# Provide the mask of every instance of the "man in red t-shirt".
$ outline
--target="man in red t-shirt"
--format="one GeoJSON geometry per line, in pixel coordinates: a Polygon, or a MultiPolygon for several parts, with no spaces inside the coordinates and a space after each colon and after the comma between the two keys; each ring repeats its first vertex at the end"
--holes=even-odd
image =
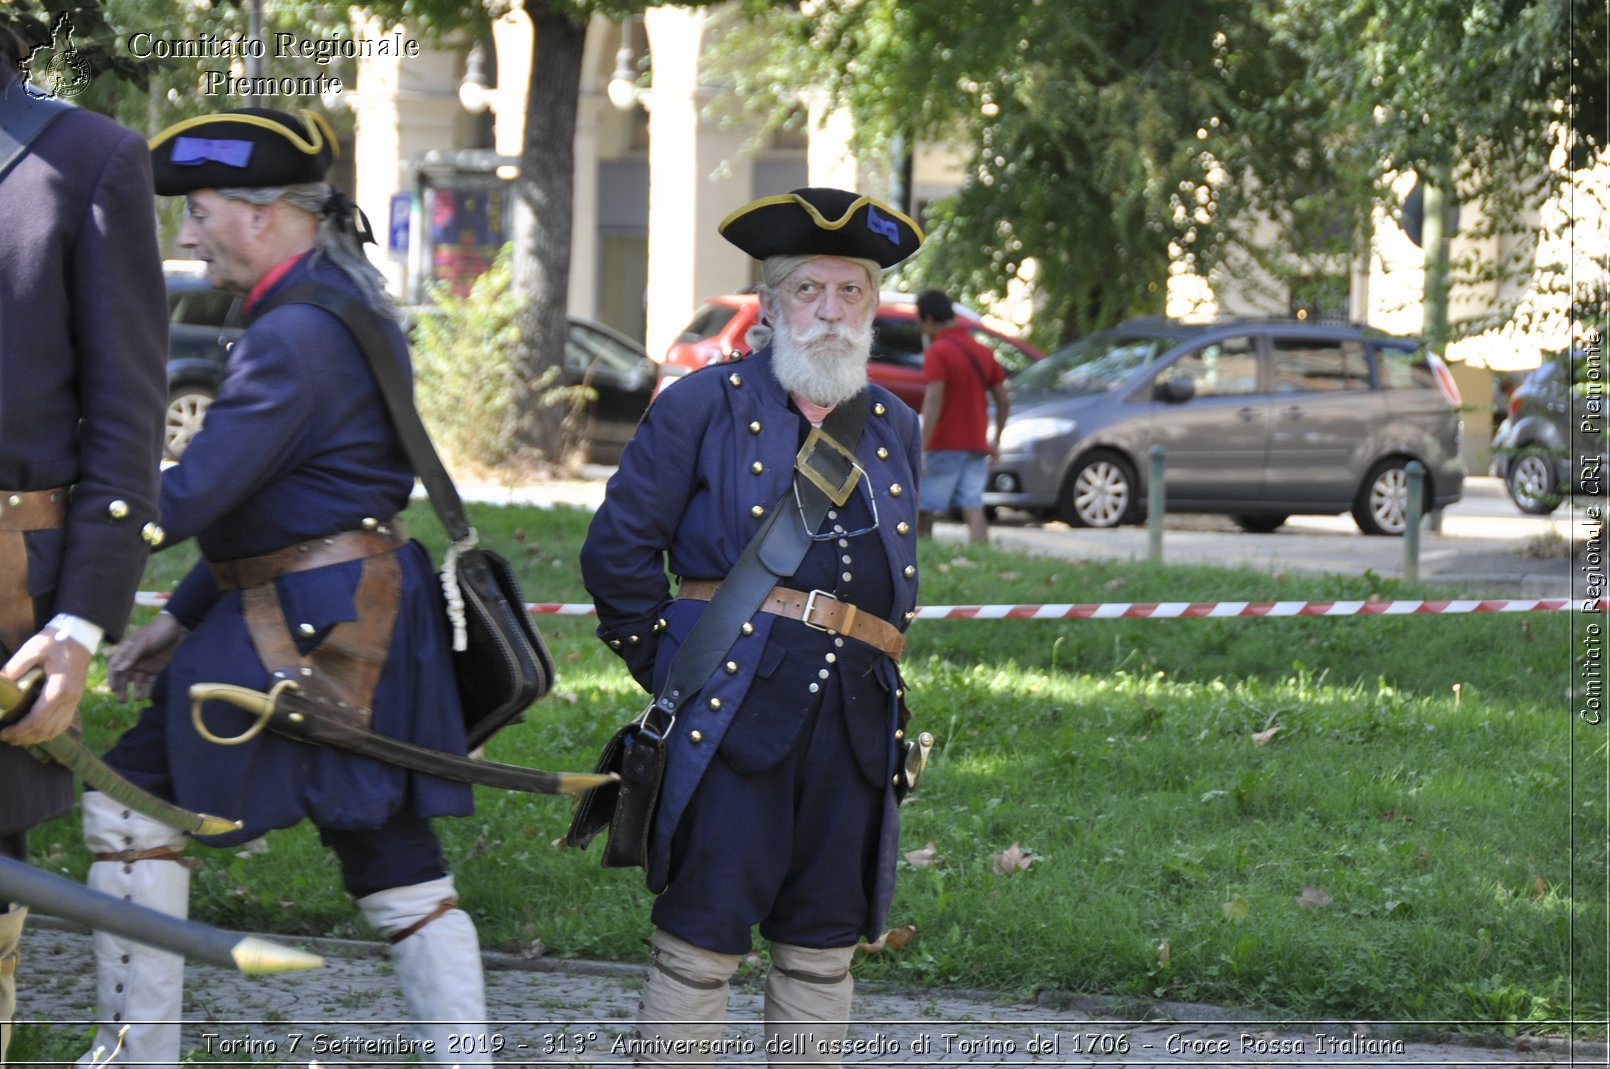
{"type": "Polygon", "coordinates": [[[967,526],[971,543],[986,543],[988,535],[982,497],[989,459],[997,453],[987,430],[988,416],[986,392],[995,398],[995,442],[999,439],[1009,412],[1009,398],[1004,384],[1005,372],[987,348],[974,339],[967,324],[956,322],[952,301],[943,291],[926,290],[917,297],[917,311],[927,345],[924,356],[925,393],[921,412],[924,452],[924,468],[920,495],[919,534],[928,535],[935,514],[959,507],[967,526]]]}

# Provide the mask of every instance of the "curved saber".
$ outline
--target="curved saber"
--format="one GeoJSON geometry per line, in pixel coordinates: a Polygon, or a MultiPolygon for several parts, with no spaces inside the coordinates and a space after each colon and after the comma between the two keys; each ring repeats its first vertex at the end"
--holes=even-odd
{"type": "MultiPolygon", "coordinates": [[[[237,821],[190,811],[151,794],[128,780],[87,750],[75,732],[70,730],[42,743],[26,747],[39,761],[62,764],[87,784],[133,810],[165,824],[196,835],[217,835],[240,829],[241,823],[237,821]]],[[[45,675],[42,669],[34,668],[19,683],[0,676],[0,725],[19,718],[27,708],[45,675]]]]}
{"type": "Polygon", "coordinates": [[[324,961],[320,956],[257,937],[216,928],[144,907],[67,880],[13,859],[0,857],[0,900],[18,902],[38,912],[70,920],[197,960],[251,974],[286,972],[321,967],[324,961]]]}
{"type": "Polygon", "coordinates": [[[191,686],[192,718],[198,732],[211,741],[226,745],[244,742],[264,727],[301,741],[331,746],[364,755],[392,765],[454,781],[539,794],[574,794],[618,780],[617,774],[551,772],[514,765],[482,761],[426,748],[378,733],[339,718],[303,692],[293,680],[280,681],[269,694],[229,684],[198,683],[191,686]],[[206,701],[224,701],[258,717],[255,725],[234,739],[217,737],[203,724],[202,707],[206,701]]]}

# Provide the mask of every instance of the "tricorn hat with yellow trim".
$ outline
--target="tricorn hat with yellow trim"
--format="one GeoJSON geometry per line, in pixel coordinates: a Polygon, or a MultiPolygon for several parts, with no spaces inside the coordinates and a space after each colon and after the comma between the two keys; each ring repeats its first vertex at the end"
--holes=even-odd
{"type": "Polygon", "coordinates": [[[165,129],[150,140],[155,193],[172,197],[207,188],[268,187],[322,181],[338,152],[335,135],[327,120],[310,110],[302,110],[299,117],[273,109],[246,108],[184,120],[165,129]]]}
{"type": "Polygon", "coordinates": [[[828,187],[810,187],[753,201],[728,216],[719,226],[720,234],[752,257],[763,260],[774,255],[824,255],[873,260],[888,269],[915,252],[925,238],[920,227],[907,216],[867,196],[828,187]]]}

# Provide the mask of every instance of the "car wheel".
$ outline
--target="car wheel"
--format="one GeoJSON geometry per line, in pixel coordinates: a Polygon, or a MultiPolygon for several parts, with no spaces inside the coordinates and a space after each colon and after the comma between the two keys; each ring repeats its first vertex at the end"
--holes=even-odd
{"type": "Polygon", "coordinates": [[[1080,459],[1067,480],[1062,509],[1063,517],[1074,526],[1098,528],[1112,528],[1130,520],[1135,509],[1136,493],[1136,479],[1132,468],[1123,458],[1111,453],[1095,453],[1080,459]]]}
{"type": "Polygon", "coordinates": [[[1536,449],[1526,449],[1513,458],[1505,478],[1506,490],[1519,511],[1534,515],[1548,515],[1556,511],[1562,499],[1550,460],[1546,454],[1536,449]]]}
{"type": "Polygon", "coordinates": [[[191,385],[177,387],[170,397],[166,410],[164,434],[164,452],[167,459],[178,460],[190,441],[202,426],[206,412],[214,397],[213,391],[204,387],[191,385]]]}
{"type": "Polygon", "coordinates": [[[1288,518],[1285,514],[1274,515],[1264,514],[1243,514],[1230,516],[1232,520],[1241,530],[1251,533],[1272,533],[1285,523],[1288,518]]]}
{"type": "MultiPolygon", "coordinates": [[[[1408,475],[1406,470],[1407,460],[1403,458],[1393,458],[1378,463],[1365,478],[1352,509],[1353,518],[1363,533],[1370,535],[1402,535],[1406,529],[1408,475]]],[[[1424,483],[1425,494],[1423,508],[1430,503],[1431,483],[1427,478],[1424,483]]]]}

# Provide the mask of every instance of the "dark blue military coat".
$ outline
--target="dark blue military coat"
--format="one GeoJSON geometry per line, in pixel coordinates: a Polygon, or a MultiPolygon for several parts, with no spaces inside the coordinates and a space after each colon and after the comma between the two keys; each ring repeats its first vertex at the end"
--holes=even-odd
{"type": "MultiPolygon", "coordinates": [[[[360,528],[366,518],[387,520],[406,506],[414,477],[360,349],[334,316],[308,305],[294,304],[259,313],[278,291],[312,279],[357,294],[341,271],[305,256],[247,309],[248,328],[233,347],[220,391],[180,464],[163,472],[160,504],[169,544],[195,536],[207,559],[219,561],[255,556],[308,539],[360,528]]],[[[271,683],[243,625],[240,591],[219,592],[204,562],[176,588],[167,609],[192,632],[156,685],[151,706],[106,758],[127,776],[187,807],[247,822],[242,832],[213,840],[222,846],[309,818],[322,828],[374,828],[405,808],[427,817],[472,812],[471,788],[427,777],[331,748],[309,746],[267,733],[242,746],[221,746],[202,739],[192,727],[187,691],[194,682],[224,682],[266,691],[271,683]]],[[[374,695],[373,729],[438,750],[464,754],[464,736],[439,589],[428,554],[415,542],[400,550],[403,593],[387,661],[374,695]]],[[[335,624],[354,617],[353,595],[362,566],[356,561],[283,576],[275,581],[289,630],[303,653],[315,647],[335,624]]],[[[248,715],[216,701],[205,706],[208,729],[220,736],[236,735],[250,723],[248,715]]],[[[396,324],[386,324],[398,359],[408,366],[406,344],[396,324]]]]}
{"type": "MultiPolygon", "coordinates": [[[[706,603],[674,599],[666,573],[686,579],[723,579],[772,508],[795,508],[791,487],[793,460],[808,426],[772,373],[769,349],[748,358],[702,369],[673,384],[656,400],[624,453],[582,549],[583,576],[600,616],[599,636],[624,658],[637,681],[651,692],[665,677],[672,656],[706,603]]],[[[670,760],[647,873],[651,889],[663,890],[670,875],[672,837],[689,802],[717,752],[742,772],[763,772],[793,745],[822,658],[788,656],[798,645],[828,637],[770,614],[760,612],[698,695],[687,703],[670,737],[670,760]],[[795,661],[810,671],[790,670],[795,661]]],[[[917,606],[916,481],[920,466],[920,432],[916,414],[881,387],[871,386],[871,409],[857,452],[878,512],[876,559],[887,572],[868,585],[887,620],[904,630],[917,606]]],[[[851,726],[857,767],[822,771],[827,775],[861,775],[885,788],[875,888],[864,931],[874,936],[882,927],[892,894],[898,830],[897,804],[892,789],[901,686],[895,662],[865,647],[853,674],[842,660],[849,704],[875,702],[881,713],[851,726]]]]}
{"type": "MultiPolygon", "coordinates": [[[[0,182],[0,509],[6,492],[75,486],[66,525],[62,530],[26,533],[30,589],[39,625],[61,611],[93,621],[115,640],[125,625],[148,551],[140,530],[155,518],[164,404],[167,319],[148,152],[143,138],[95,113],[74,109],[45,130],[0,182]]],[[[12,747],[0,745],[0,833],[20,830],[65,810],[72,803],[71,777],[12,747]]],[[[21,94],[16,75],[0,64],[0,94],[21,94]]]]}

